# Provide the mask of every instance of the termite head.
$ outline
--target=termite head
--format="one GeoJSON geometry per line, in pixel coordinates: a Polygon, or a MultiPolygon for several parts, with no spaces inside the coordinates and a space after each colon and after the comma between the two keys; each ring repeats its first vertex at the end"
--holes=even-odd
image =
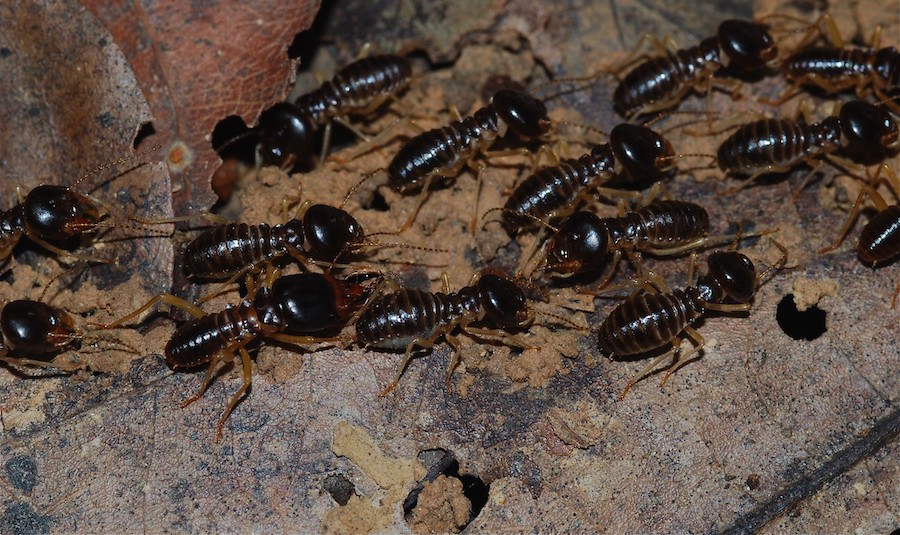
{"type": "Polygon", "coordinates": [[[762,69],[777,60],[778,51],[775,41],[769,32],[768,26],[744,20],[730,19],[721,23],[718,29],[718,40],[721,47],[731,62],[743,69],[752,71],[762,69]]]}
{"type": "Polygon", "coordinates": [[[569,217],[561,224],[557,233],[551,237],[546,246],[545,270],[555,275],[565,277],[580,273],[599,266],[608,253],[609,241],[601,220],[594,213],[581,211],[574,214],[569,217]]]}
{"type": "Polygon", "coordinates": [[[512,280],[506,277],[491,273],[481,275],[477,283],[478,290],[481,300],[485,320],[495,326],[506,329],[511,329],[524,327],[531,321],[532,317],[524,290],[512,280]]]}
{"type": "Polygon", "coordinates": [[[64,240],[96,230],[100,222],[106,218],[108,214],[102,214],[94,201],[88,197],[62,186],[42,185],[31,190],[25,200],[24,220],[27,232],[42,239],[57,240],[64,240]]]}
{"type": "Polygon", "coordinates": [[[284,168],[288,168],[305,159],[309,155],[314,135],[314,127],[307,115],[297,107],[287,102],[281,102],[261,112],[258,122],[259,138],[257,149],[258,158],[262,165],[272,165],[284,168]]]}
{"type": "Polygon", "coordinates": [[[855,100],[842,105],[839,114],[842,132],[849,144],[866,148],[877,146],[888,148],[897,143],[898,139],[898,128],[890,113],[882,107],[855,100]]]}
{"type": "Polygon", "coordinates": [[[320,274],[304,273],[278,277],[270,288],[260,288],[257,292],[254,301],[261,322],[292,334],[300,334],[315,333],[333,326],[342,318],[336,293],[329,276],[320,274]]]}
{"type": "Polygon", "coordinates": [[[315,259],[325,261],[333,261],[343,252],[347,251],[355,244],[362,243],[364,236],[364,231],[360,223],[346,211],[332,206],[319,204],[311,206],[305,213],[303,217],[303,229],[305,240],[304,249],[309,256],[315,259]]]}
{"type": "Polygon", "coordinates": [[[715,284],[727,296],[738,303],[746,303],[750,301],[756,291],[756,270],[751,260],[743,254],[733,251],[715,252],[708,257],[709,274],[701,281],[711,286],[715,284]]]}
{"type": "Polygon", "coordinates": [[[900,54],[895,47],[882,48],[875,52],[875,58],[873,62],[874,68],[877,73],[885,82],[885,86],[889,88],[895,88],[900,86],[900,54]]]}
{"type": "Polygon", "coordinates": [[[671,143],[661,135],[645,126],[623,123],[614,127],[610,133],[609,144],[617,161],[628,173],[637,178],[655,177],[670,170],[674,167],[675,153],[671,143]]]}
{"type": "Polygon", "coordinates": [[[75,328],[73,317],[65,312],[42,302],[26,300],[16,300],[6,304],[0,314],[0,326],[7,349],[33,357],[50,356],[70,347],[79,336],[75,328]]]}
{"type": "Polygon", "coordinates": [[[522,138],[533,139],[538,138],[547,133],[551,127],[551,123],[547,113],[547,109],[543,102],[523,92],[509,89],[501,89],[494,94],[491,103],[497,114],[508,126],[515,133],[522,138]]]}

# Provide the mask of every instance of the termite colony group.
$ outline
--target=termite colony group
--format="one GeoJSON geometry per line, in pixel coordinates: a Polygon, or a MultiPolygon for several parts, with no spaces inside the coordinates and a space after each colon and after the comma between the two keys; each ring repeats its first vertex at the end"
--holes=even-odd
{"type": "MultiPolygon", "coordinates": [[[[613,359],[653,358],[622,390],[622,398],[635,383],[669,363],[663,380],[700,354],[706,341],[692,324],[706,314],[747,315],[756,291],[786,265],[789,252],[778,240],[778,228],[715,234],[730,222],[712,221],[705,207],[685,199],[671,199],[666,184],[696,161],[743,181],[718,193],[728,195],[755,184],[758,176],[791,171],[803,163],[812,168],[795,192],[795,199],[825,162],[860,180],[860,193],[843,228],[821,254],[840,247],[868,197],[877,210],[859,233],[858,257],[871,267],[895,261],[900,252],[900,184],[887,160],[896,148],[900,55],[897,49],[846,45],[828,15],[799,30],[779,30],[774,15],[770,21],[725,20],[714,35],[685,50],[647,37],[630,56],[586,78],[554,80],[530,91],[514,85],[493,90],[490,100],[466,116],[455,110],[443,125],[425,129],[405,101],[423,76],[406,57],[373,54],[347,65],[317,89],[265,110],[242,138],[253,139],[255,166],[246,181],[266,165],[288,170],[311,163],[320,170],[349,169],[387,153],[387,165],[362,169],[339,205],[299,202],[293,218],[285,201],[281,224],[223,222],[201,232],[182,251],[185,269],[196,282],[219,281],[207,297],[244,295],[223,309],[211,312],[181,297],[164,293],[112,323],[87,327],[89,333],[136,324],[161,301],[194,317],[178,326],[164,350],[166,363],[174,369],[207,367],[200,390],[183,405],[199,399],[223,363],[239,360],[243,381],[218,422],[219,439],[229,415],[252,385],[251,351],[261,338],[303,347],[351,346],[404,352],[394,377],[380,392],[386,397],[397,385],[411,358],[443,339],[454,349],[445,377],[448,387],[461,357],[461,334],[478,342],[533,350],[528,331],[535,321],[594,334],[596,348],[613,359]],[[504,232],[521,245],[516,269],[502,262],[476,269],[469,283],[453,289],[441,258],[465,244],[405,242],[402,232],[442,207],[430,197],[435,187],[451,185],[467,167],[477,180],[455,185],[475,208],[460,218],[477,243],[487,233],[504,232]],[[772,104],[784,104],[808,87],[837,100],[852,90],[857,100],[842,101],[826,119],[725,117],[702,109],[687,113],[673,111],[689,96],[726,88],[735,96],[751,83],[743,79],[779,74],[786,80],[784,94],[772,104]],[[611,106],[625,119],[605,134],[599,128],[551,118],[546,91],[595,83],[606,75],[619,78],[611,106]],[[608,297],[631,291],[593,330],[582,326],[554,305],[554,295],[577,281],[580,291],[608,297]],[[408,262],[410,270],[443,270],[441,292],[406,287],[383,265],[361,263],[374,249],[421,253],[435,260],[408,262]],[[371,233],[350,212],[363,205],[358,198],[383,186],[393,191],[389,214],[398,224],[371,233]],[[496,165],[527,169],[499,205],[479,209],[488,176],[496,165]],[[644,264],[643,254],[657,258],[688,257],[687,283],[676,289],[644,264]],[[739,251],[743,239],[763,236],[779,254],[762,269],[739,251]],[[344,126],[362,139],[351,149],[329,155],[333,122],[344,126]],[[727,138],[704,153],[678,152],[679,138],[712,139],[722,131],[727,138]],[[390,114],[395,123],[370,138],[360,126],[390,114]],[[623,259],[635,273],[610,287],[623,259]],[[701,276],[694,277],[699,252],[719,247],[707,256],[701,276]],[[587,147],[583,155],[571,157],[569,144],[587,147]],[[787,48],[779,33],[801,35],[787,48]],[[588,144],[583,138],[600,135],[606,141],[588,144]],[[662,130],[658,121],[685,122],[662,130]],[[318,132],[325,134],[320,150],[315,146],[318,132]]],[[[22,235],[55,253],[63,253],[52,242],[98,227],[98,208],[69,188],[40,187],[2,215],[0,240],[6,257],[22,235]],[[41,202],[54,195],[65,197],[65,202],[41,202]]],[[[85,335],[65,312],[40,301],[13,301],[0,312],[4,361],[14,365],[72,368],[52,359],[85,335]]],[[[231,141],[217,147],[225,154],[231,141]]]]}

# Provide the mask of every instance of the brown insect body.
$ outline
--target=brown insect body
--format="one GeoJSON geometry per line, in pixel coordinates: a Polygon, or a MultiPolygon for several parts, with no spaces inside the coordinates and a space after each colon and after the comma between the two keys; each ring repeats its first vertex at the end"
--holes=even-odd
{"type": "Polygon", "coordinates": [[[738,303],[748,303],[755,291],[756,273],[752,262],[744,255],[734,252],[718,252],[709,256],[710,273],[701,277],[695,286],[682,290],[674,290],[668,293],[638,294],[628,298],[615,309],[601,325],[598,332],[599,347],[604,353],[620,356],[636,355],[652,351],[671,343],[683,330],[707,312],[711,304],[724,303],[727,297],[738,303]]]}
{"type": "Polygon", "coordinates": [[[503,330],[522,328],[528,324],[532,318],[524,291],[514,280],[495,274],[483,274],[474,285],[461,288],[458,292],[429,292],[407,289],[402,289],[375,300],[365,309],[356,322],[356,340],[360,345],[387,349],[406,349],[404,359],[393,381],[380,395],[385,395],[397,385],[407,364],[411,358],[413,347],[430,348],[441,334],[455,349],[453,359],[447,369],[446,380],[448,384],[458,358],[459,343],[451,333],[458,326],[462,331],[477,335],[488,334],[495,338],[508,339],[510,344],[525,346],[514,337],[503,334],[503,330]],[[474,322],[484,323],[489,329],[469,327],[474,322]]]}
{"type": "Polygon", "coordinates": [[[790,56],[782,66],[783,75],[788,81],[803,82],[822,87],[817,81],[827,82],[833,88],[839,90],[851,88],[863,89],[868,86],[887,91],[900,86],[900,52],[894,47],[877,49],[869,48],[812,47],[801,50],[790,56]]]}
{"type": "Polygon", "coordinates": [[[306,273],[281,277],[275,280],[271,288],[265,287],[259,288],[251,299],[244,299],[236,306],[189,321],[177,329],[167,344],[165,351],[167,363],[174,368],[188,368],[211,362],[216,355],[223,351],[233,351],[255,338],[269,336],[276,333],[303,334],[317,333],[337,326],[349,317],[368,295],[369,290],[358,284],[341,280],[322,274],[306,273]]]}
{"type": "Polygon", "coordinates": [[[858,246],[858,255],[863,262],[872,266],[885,262],[900,255],[900,205],[894,204],[872,216],[863,228],[860,235],[858,246]]]}
{"type": "Polygon", "coordinates": [[[833,152],[841,147],[841,125],[838,117],[830,117],[819,123],[808,124],[794,122],[783,119],[765,119],[744,125],[722,143],[717,152],[719,168],[728,171],[750,174],[773,167],[788,167],[806,160],[815,155],[833,152]]]}
{"type": "Polygon", "coordinates": [[[443,327],[459,319],[465,314],[475,319],[479,314],[478,296],[473,287],[465,287],[456,293],[427,292],[413,289],[402,289],[374,301],[359,318],[356,325],[357,339],[363,345],[388,349],[405,349],[413,340],[430,338],[443,327]]]}
{"type": "Polygon", "coordinates": [[[30,191],[24,201],[7,210],[0,213],[0,258],[6,258],[24,234],[45,247],[50,247],[45,241],[62,241],[94,232],[107,217],[91,199],[64,186],[48,185],[40,185],[30,191]]]}
{"type": "Polygon", "coordinates": [[[623,252],[642,251],[651,253],[688,247],[693,243],[699,245],[709,230],[709,217],[705,209],[693,203],[674,201],[657,201],[617,218],[601,218],[590,212],[579,212],[566,219],[560,224],[558,232],[551,237],[547,244],[546,270],[559,275],[571,275],[599,269],[605,265],[610,253],[615,253],[614,263],[623,252]]]}
{"type": "Polygon", "coordinates": [[[721,23],[716,36],[704,39],[696,46],[667,53],[663,56],[652,57],[631,70],[616,88],[613,98],[615,108],[624,118],[660,110],[674,105],[692,90],[711,81],[714,75],[724,67],[732,63],[745,70],[754,71],[762,69],[777,57],[777,48],[765,25],[739,20],[726,20],[721,23]]]}
{"type": "Polygon", "coordinates": [[[378,55],[360,59],[346,66],[318,88],[299,97],[294,103],[300,111],[308,115],[313,123],[319,126],[323,126],[334,117],[362,113],[369,110],[375,101],[403,90],[408,84],[412,75],[412,68],[408,59],[395,55],[378,55]]]}
{"type": "Polygon", "coordinates": [[[0,312],[0,329],[3,335],[3,345],[6,350],[35,359],[49,360],[57,353],[71,347],[79,337],[75,325],[74,319],[65,311],[38,301],[24,300],[15,300],[6,304],[0,312]]]}
{"type": "Polygon", "coordinates": [[[235,223],[220,225],[206,231],[187,245],[184,252],[185,270],[197,277],[211,279],[228,277],[250,267],[290,254],[300,259],[306,258],[327,262],[335,260],[340,254],[351,250],[364,239],[364,232],[359,222],[344,210],[326,205],[313,205],[306,210],[302,220],[292,219],[283,224],[271,226],[266,224],[254,225],[235,223]]]}
{"type": "Polygon", "coordinates": [[[448,179],[456,176],[462,167],[479,153],[486,150],[496,138],[501,137],[510,129],[521,138],[537,139],[549,130],[550,124],[546,108],[541,101],[521,92],[505,89],[497,92],[489,105],[479,109],[471,116],[452,122],[446,126],[430,130],[416,136],[404,144],[388,165],[387,169],[389,184],[395,191],[406,193],[421,190],[432,178],[441,177],[448,179]]]}
{"type": "Polygon", "coordinates": [[[536,219],[546,220],[563,215],[573,208],[578,199],[592,187],[597,187],[617,176],[630,180],[655,181],[662,179],[673,167],[674,151],[670,142],[657,133],[647,127],[625,123],[615,126],[610,133],[610,142],[593,146],[591,152],[576,159],[563,160],[559,165],[541,169],[518,184],[505,203],[504,216],[507,222],[516,227],[524,227],[534,223],[536,219]]]}

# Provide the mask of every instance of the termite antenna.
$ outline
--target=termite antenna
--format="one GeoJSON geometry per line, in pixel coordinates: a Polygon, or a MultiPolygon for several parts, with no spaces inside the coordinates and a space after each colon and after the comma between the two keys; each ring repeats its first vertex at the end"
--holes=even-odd
{"type": "Polygon", "coordinates": [[[544,310],[540,310],[536,307],[534,307],[535,313],[538,315],[549,317],[565,325],[580,331],[586,332],[590,332],[590,327],[586,325],[581,325],[558,314],[544,310]]]}
{"type": "Polygon", "coordinates": [[[678,159],[697,158],[706,158],[710,160],[706,165],[681,169],[681,171],[686,172],[699,169],[708,169],[717,167],[718,160],[717,156],[713,154],[701,153],[683,153],[681,154],[674,154],[661,157],[657,160],[661,163],[666,162],[673,162],[678,159]]]}
{"type": "MultiPolygon", "coordinates": [[[[129,156],[121,158],[115,161],[101,165],[87,173],[83,175],[67,187],[71,189],[75,187],[88,178],[102,171],[133,160],[140,159],[151,153],[160,150],[161,146],[156,146],[139,153],[129,156]]],[[[99,187],[104,183],[100,183],[89,191],[93,191],[99,187]]]]}
{"type": "Polygon", "coordinates": [[[376,174],[382,171],[386,171],[386,168],[378,168],[366,175],[348,191],[347,195],[338,208],[342,210],[351,197],[361,188],[363,184],[376,174]]]}
{"type": "Polygon", "coordinates": [[[609,133],[599,128],[581,123],[570,121],[562,120],[564,121],[557,121],[557,125],[565,125],[596,133],[605,138],[609,139],[609,133]]]}
{"type": "Polygon", "coordinates": [[[601,75],[608,74],[613,74],[601,70],[593,74],[583,76],[561,77],[550,80],[534,87],[531,91],[533,94],[552,86],[566,84],[576,84],[585,83],[585,85],[573,87],[565,91],[561,91],[555,94],[544,97],[543,100],[547,101],[569,94],[585,90],[593,84],[601,75]]]}
{"type": "MultiPolygon", "coordinates": [[[[59,279],[64,276],[72,273],[76,271],[82,272],[88,267],[86,263],[86,265],[76,268],[72,268],[61,272],[52,277],[50,281],[46,284],[39,297],[37,301],[39,302],[43,302],[45,296],[48,291],[53,284],[59,279]]],[[[105,263],[107,262],[102,262],[98,261],[98,263],[105,263]]]]}
{"type": "Polygon", "coordinates": [[[255,136],[259,135],[258,127],[253,127],[244,132],[233,137],[228,139],[218,146],[212,149],[221,157],[221,152],[228,147],[233,144],[239,141],[255,136]]]}
{"type": "Polygon", "coordinates": [[[538,223],[544,227],[555,233],[558,232],[558,228],[538,217],[528,213],[513,210],[503,207],[495,207],[486,211],[482,214],[481,219],[483,221],[482,228],[490,222],[485,220],[486,216],[492,212],[499,211],[510,214],[514,216],[526,218],[530,219],[538,223]]]}
{"type": "MultiPolygon", "coordinates": [[[[360,241],[361,242],[348,243],[342,248],[328,265],[326,271],[330,272],[333,269],[341,265],[337,264],[338,259],[346,253],[359,249],[371,247],[386,248],[394,248],[411,249],[436,253],[450,253],[450,249],[434,248],[401,243],[376,242],[360,241]]],[[[379,232],[377,233],[367,234],[365,238],[381,235],[396,235],[396,232],[379,232]]]]}

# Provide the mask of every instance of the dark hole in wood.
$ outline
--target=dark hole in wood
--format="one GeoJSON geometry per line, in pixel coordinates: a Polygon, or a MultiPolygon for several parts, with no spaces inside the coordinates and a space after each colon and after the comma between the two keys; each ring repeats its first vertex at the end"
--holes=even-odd
{"type": "Polygon", "coordinates": [[[826,313],[815,305],[804,311],[799,311],[795,303],[793,294],[788,294],[782,299],[777,308],[776,315],[777,322],[785,334],[796,340],[804,339],[808,341],[815,340],[827,331],[826,320],[826,313]]]}

